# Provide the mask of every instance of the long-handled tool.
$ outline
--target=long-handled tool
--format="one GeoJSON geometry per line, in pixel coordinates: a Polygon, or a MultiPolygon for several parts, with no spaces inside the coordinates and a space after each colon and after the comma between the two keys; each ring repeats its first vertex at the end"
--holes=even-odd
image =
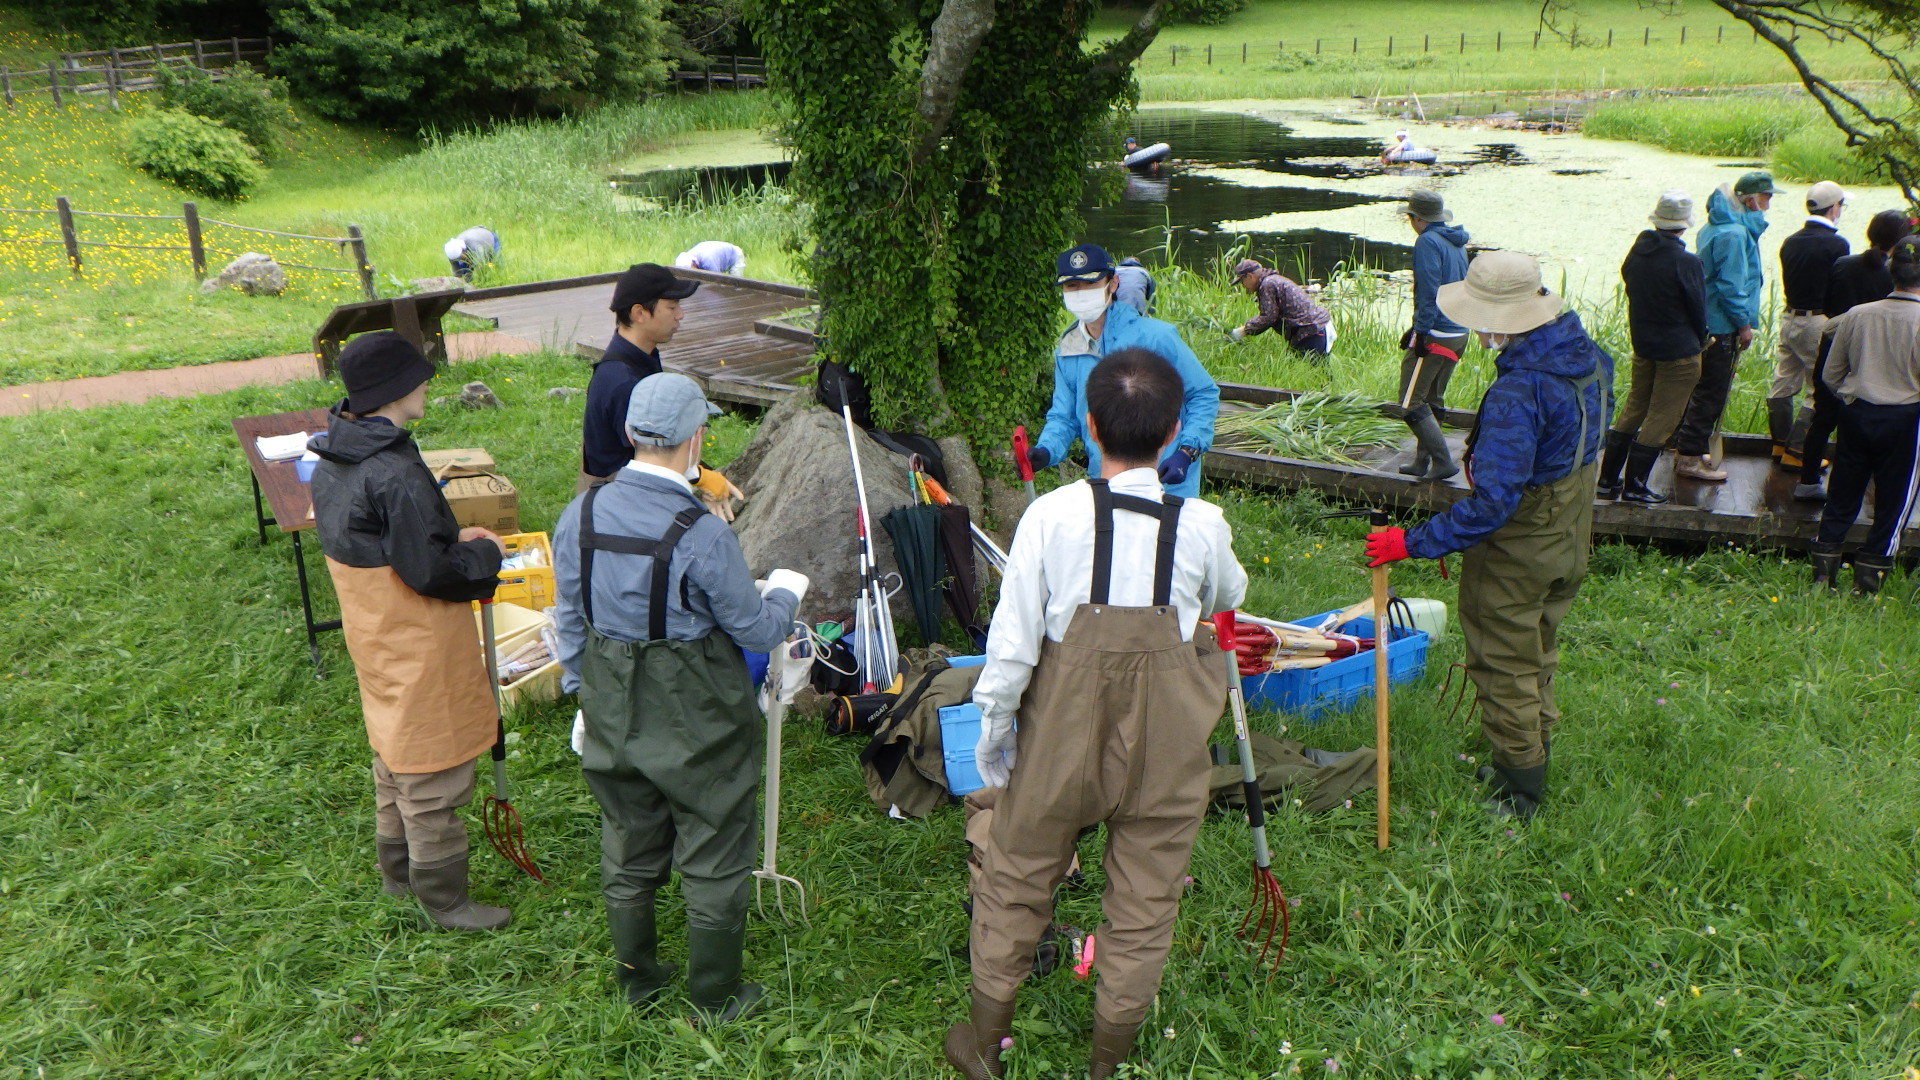
{"type": "Polygon", "coordinates": [[[1260,951],[1256,964],[1265,964],[1269,952],[1273,952],[1273,969],[1277,971],[1290,936],[1290,917],[1286,897],[1271,870],[1271,855],[1265,831],[1264,799],[1258,785],[1235,647],[1234,611],[1228,610],[1213,616],[1217,641],[1224,654],[1228,675],[1229,700],[1234,722],[1236,744],[1242,772],[1243,792],[1254,849],[1253,900],[1237,934],[1252,948],[1257,939],[1260,951]],[[1277,949],[1273,942],[1277,932],[1279,939],[1277,949]]]}
{"type": "MultiPolygon", "coordinates": [[[[1375,625],[1375,710],[1376,732],[1376,846],[1384,851],[1390,842],[1389,797],[1390,750],[1389,697],[1390,688],[1389,657],[1393,635],[1389,602],[1388,566],[1384,564],[1371,569],[1373,617],[1375,625]]],[[[1390,523],[1386,511],[1377,509],[1369,514],[1370,526],[1375,529],[1385,528],[1390,523]]]]}
{"type": "Polygon", "coordinates": [[[807,924],[805,888],[798,880],[779,872],[777,858],[781,789],[783,724],[786,708],[813,664],[812,638],[802,625],[801,632],[781,646],[771,659],[762,688],[763,707],[767,720],[766,769],[762,867],[754,872],[756,901],[766,917],[762,886],[771,883],[776,908],[783,919],[788,917],[783,891],[788,885],[797,891],[799,918],[807,924]]]}
{"type": "Polygon", "coordinates": [[[861,587],[858,599],[856,652],[861,658],[866,692],[874,692],[892,685],[898,674],[897,649],[888,600],[889,595],[880,579],[872,549],[870,518],[855,425],[843,393],[841,410],[847,438],[857,497],[857,526],[861,587]],[[876,680],[876,672],[884,672],[884,681],[876,680]]]}
{"type": "Polygon", "coordinates": [[[1014,430],[1012,441],[1012,450],[1015,465],[1023,486],[1027,501],[1030,505],[1036,497],[1034,470],[1030,458],[1028,437],[1024,425],[1018,425],[1014,430]]]}
{"type": "Polygon", "coordinates": [[[500,695],[493,609],[491,597],[480,601],[485,655],[488,678],[496,709],[497,735],[490,753],[493,771],[492,790],[481,806],[481,816],[485,834],[493,847],[502,857],[542,884],[546,882],[527,847],[518,813],[511,805],[505,767],[506,747],[503,710],[500,695]]]}

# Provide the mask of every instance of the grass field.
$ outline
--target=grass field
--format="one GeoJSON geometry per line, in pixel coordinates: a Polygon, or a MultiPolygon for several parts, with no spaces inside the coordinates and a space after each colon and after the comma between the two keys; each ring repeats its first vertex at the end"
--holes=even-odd
{"type": "MultiPolygon", "coordinates": [[[[614,1001],[597,898],[596,815],[564,739],[570,705],[539,706],[512,717],[515,800],[552,886],[537,888],[490,854],[476,854],[478,892],[516,909],[511,930],[482,939],[430,932],[378,889],[358,701],[338,634],[325,640],[332,678],[312,679],[284,537],[258,547],[230,417],[327,403],[337,391],[306,383],[191,400],[0,420],[0,451],[11,464],[0,515],[22,529],[0,557],[11,586],[0,597],[0,706],[12,736],[0,760],[0,897],[0,1074],[25,1077],[528,1077],[945,1077],[935,1045],[964,993],[963,845],[957,809],[914,824],[889,821],[864,798],[853,745],[796,718],[789,739],[783,866],[817,897],[811,928],[752,922],[748,973],[770,986],[765,1016],[715,1034],[614,1001]]],[[[1205,825],[1165,987],[1141,1045],[1141,1077],[1542,1078],[1833,1078],[1895,1080],[1920,1063],[1920,901],[1912,786],[1920,761],[1909,576],[1898,571],[1878,603],[1806,595],[1803,564],[1728,546],[1675,560],[1653,551],[1606,544],[1565,630],[1553,803],[1531,827],[1491,825],[1474,802],[1475,732],[1437,703],[1438,676],[1461,655],[1457,637],[1436,646],[1426,679],[1395,694],[1395,847],[1376,855],[1370,812],[1281,813],[1272,824],[1296,942],[1277,978],[1258,981],[1231,935],[1247,895],[1245,826],[1224,815],[1205,825]]],[[[419,431],[425,446],[488,446],[521,489],[524,524],[545,529],[572,491],[579,407],[543,395],[582,376],[579,360],[545,355],[464,364],[458,377],[487,379],[509,408],[430,415],[419,431]]],[[[1317,500],[1214,487],[1253,578],[1249,609],[1286,617],[1346,604],[1365,591],[1357,524],[1316,522],[1317,500]]],[[[1024,995],[1010,1077],[1073,1077],[1084,1059],[1089,989],[1058,973],[1024,995]]],[[[1369,708],[1293,733],[1335,751],[1371,741],[1369,708]]],[[[1405,594],[1455,599],[1430,564],[1402,564],[1393,581],[1405,594]]],[[[1097,923],[1095,892],[1063,903],[1069,923],[1097,923]]],[[[723,454],[740,447],[746,427],[723,423],[723,454]]],[[[668,908],[669,955],[678,958],[681,914],[668,908]]]]}
{"type": "MultiPolygon", "coordinates": [[[[723,235],[749,249],[757,275],[787,277],[789,251],[797,247],[798,211],[780,200],[744,200],[643,214],[617,210],[604,178],[607,165],[690,132],[763,126],[773,115],[766,94],[715,94],[598,110],[581,119],[508,125],[486,134],[464,132],[416,140],[307,117],[292,152],[249,201],[227,206],[201,199],[202,217],[314,235],[342,235],[348,223],[362,225],[383,295],[398,293],[407,279],[448,273],[440,243],[471,224],[488,224],[503,235],[503,257],[478,283],[501,283],[597,272],[639,261],[667,261],[697,240],[723,235]]],[[[0,243],[0,384],[305,351],[314,327],[334,305],[361,299],[355,276],[289,270],[289,290],[279,298],[198,294],[184,251],[84,249],[85,278],[73,279],[59,245],[0,243]]],[[[120,128],[152,103],[141,95],[127,95],[124,113],[86,105],[61,111],[39,100],[0,114],[0,206],[51,210],[56,196],[67,195],[77,210],[178,215],[184,194],[127,166],[120,158],[120,128]]],[[[334,246],[213,229],[208,247],[266,251],[288,261],[343,267],[352,265],[334,246]]],[[[80,218],[81,239],[131,244],[183,244],[179,224],[80,218]]],[[[24,239],[58,239],[52,216],[0,216],[0,235],[24,239]]],[[[231,256],[209,256],[214,271],[231,256]]]]}
{"type": "MultiPolygon", "coordinates": [[[[1560,26],[1587,44],[1574,48],[1549,32],[1533,47],[1541,6],[1536,0],[1486,0],[1471,4],[1439,4],[1418,0],[1252,0],[1243,11],[1219,26],[1172,25],[1164,29],[1137,69],[1144,101],[1432,94],[1445,91],[1594,90],[1628,87],[1720,86],[1798,82],[1778,52],[1711,5],[1697,0],[1651,6],[1634,0],[1584,0],[1560,26]],[[1612,30],[1614,46],[1603,46],[1612,30]]],[[[1886,76],[1863,50],[1823,45],[1809,56],[1829,78],[1876,79],[1886,76]]],[[[1123,7],[1107,9],[1096,23],[1095,38],[1112,38],[1124,31],[1138,11],[1123,7]]]]}

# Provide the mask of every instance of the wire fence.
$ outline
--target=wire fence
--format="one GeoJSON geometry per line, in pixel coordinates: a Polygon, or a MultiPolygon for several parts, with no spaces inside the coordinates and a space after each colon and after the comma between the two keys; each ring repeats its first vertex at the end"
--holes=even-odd
{"type": "Polygon", "coordinates": [[[59,54],[58,60],[41,68],[16,69],[0,64],[0,96],[9,110],[36,93],[50,96],[55,106],[63,108],[82,97],[105,95],[111,105],[117,106],[119,93],[149,90],[158,86],[161,69],[199,68],[215,79],[224,78],[223,69],[266,58],[271,47],[271,38],[242,38],[236,37],[59,54]]]}
{"type": "Polygon", "coordinates": [[[0,207],[0,222],[53,216],[54,231],[19,233],[12,224],[0,224],[0,243],[64,247],[73,277],[84,277],[83,252],[85,248],[184,252],[197,280],[207,277],[207,255],[238,257],[245,252],[228,248],[207,246],[210,234],[217,240],[222,234],[209,229],[268,236],[296,242],[330,245],[340,257],[351,260],[352,266],[326,266],[297,262],[268,253],[279,266],[332,274],[355,274],[366,299],[376,299],[374,268],[368,261],[364,236],[360,226],[348,225],[344,236],[328,236],[277,231],[201,217],[196,202],[183,202],[181,214],[136,214],[74,210],[68,198],[61,195],[53,209],[0,207]],[[177,222],[184,235],[184,243],[136,243],[82,238],[80,219],[105,219],[159,224],[171,232],[177,222]]]}
{"type": "MultiPolygon", "coordinates": [[[[1594,49],[1721,44],[1742,39],[1737,25],[1719,23],[1708,26],[1668,24],[1627,29],[1574,28],[1562,33],[1542,28],[1507,33],[1503,30],[1478,34],[1459,32],[1395,34],[1372,38],[1353,36],[1248,40],[1188,45],[1174,44],[1151,47],[1136,62],[1136,66],[1168,68],[1238,64],[1305,56],[1369,56],[1462,55],[1472,52],[1491,52],[1594,49]]],[[[1752,30],[1750,40],[1758,40],[1757,30],[1752,30]]]]}

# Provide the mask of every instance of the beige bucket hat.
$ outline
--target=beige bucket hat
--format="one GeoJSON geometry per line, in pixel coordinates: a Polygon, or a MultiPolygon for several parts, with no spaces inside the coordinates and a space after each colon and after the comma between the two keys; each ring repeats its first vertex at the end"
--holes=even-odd
{"type": "Polygon", "coordinates": [[[1437,291],[1436,302],[1445,316],[1471,329],[1493,333],[1516,334],[1533,330],[1557,318],[1563,309],[1562,298],[1544,287],[1538,262],[1534,258],[1515,252],[1493,250],[1483,252],[1473,260],[1463,281],[1442,285],[1437,291]]]}

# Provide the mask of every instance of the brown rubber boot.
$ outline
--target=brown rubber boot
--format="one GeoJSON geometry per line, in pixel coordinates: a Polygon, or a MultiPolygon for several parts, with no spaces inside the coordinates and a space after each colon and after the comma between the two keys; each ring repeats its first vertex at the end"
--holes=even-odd
{"type": "Polygon", "coordinates": [[[1089,1073],[1090,1080],[1108,1080],[1131,1054],[1141,1024],[1137,1022],[1130,1024],[1112,1024],[1095,1013],[1089,1073]]]}
{"type": "Polygon", "coordinates": [[[1003,1041],[1010,1035],[1015,1004],[1013,1000],[999,1002],[976,992],[971,999],[969,1021],[952,1025],[943,1046],[946,1059],[966,1080],[995,1080],[1005,1075],[1001,1058],[1003,1041]]]}
{"type": "Polygon", "coordinates": [[[395,838],[376,835],[376,851],[382,879],[382,891],[388,895],[399,897],[411,896],[412,892],[409,876],[408,846],[404,838],[395,838]]]}
{"type": "Polygon", "coordinates": [[[492,931],[506,926],[510,920],[510,909],[476,903],[468,894],[469,855],[463,854],[434,866],[410,865],[410,879],[415,896],[431,921],[443,929],[474,931],[492,931]]]}

